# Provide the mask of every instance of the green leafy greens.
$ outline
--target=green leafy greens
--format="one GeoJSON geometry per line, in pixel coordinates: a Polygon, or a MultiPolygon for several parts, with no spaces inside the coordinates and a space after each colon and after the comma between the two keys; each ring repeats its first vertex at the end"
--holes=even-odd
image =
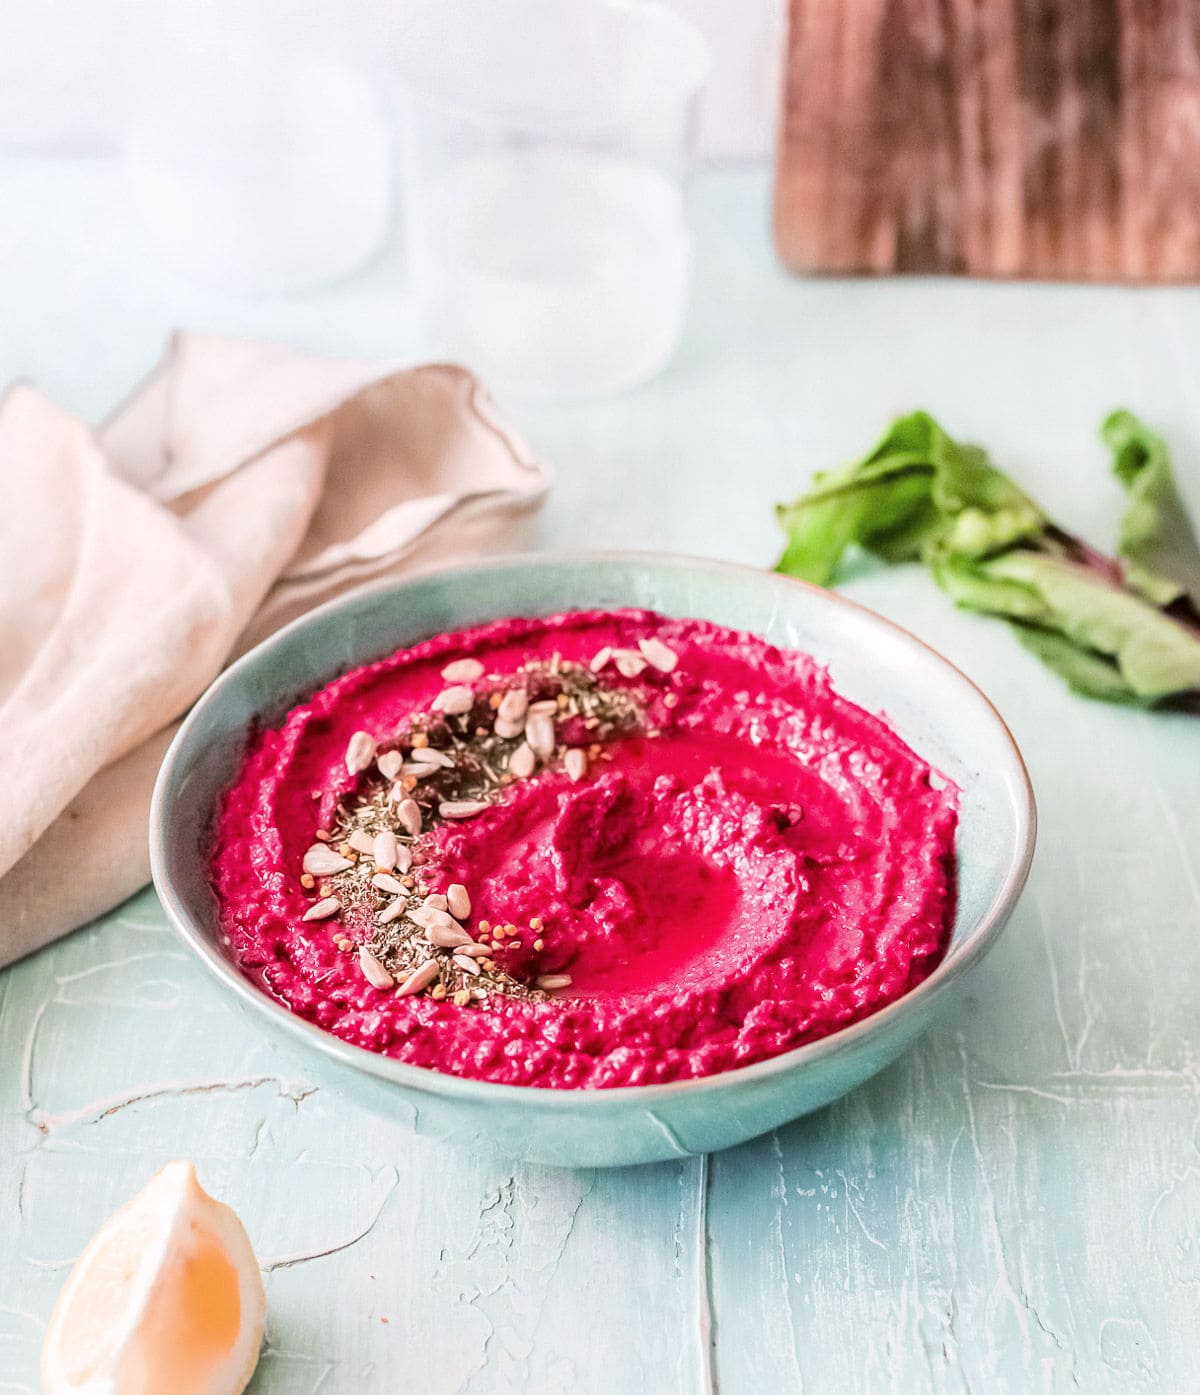
{"type": "Polygon", "coordinates": [[[983,449],[955,441],[924,411],[898,419],[864,460],[816,475],[811,491],[776,511],[788,541],[777,570],[825,586],[835,579],[847,548],[854,544],[891,563],[920,559],[958,605],[1009,620],[1024,645],[1079,693],[1099,699],[1148,706],[1169,703],[1200,710],[1200,549],[1174,482],[1164,441],[1128,411],[1115,411],[1103,422],[1102,437],[1113,453],[1113,473],[1129,495],[1115,559],[1104,556],[1053,523],[1029,496],[991,464],[983,449]]]}

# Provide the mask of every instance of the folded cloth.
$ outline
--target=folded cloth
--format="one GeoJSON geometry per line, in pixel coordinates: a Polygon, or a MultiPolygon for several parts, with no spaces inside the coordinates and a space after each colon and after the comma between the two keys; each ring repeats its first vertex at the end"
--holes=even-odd
{"type": "Polygon", "coordinates": [[[230,659],[307,609],[363,580],[460,562],[510,538],[521,514],[541,501],[551,475],[495,412],[476,379],[462,368],[440,365],[410,367],[318,359],[277,347],[178,334],[154,373],[101,429],[91,431],[28,385],[17,385],[0,402],[0,893],[0,964],[8,963],[103,912],[148,881],[147,816],[155,772],[179,716],[230,659]]]}

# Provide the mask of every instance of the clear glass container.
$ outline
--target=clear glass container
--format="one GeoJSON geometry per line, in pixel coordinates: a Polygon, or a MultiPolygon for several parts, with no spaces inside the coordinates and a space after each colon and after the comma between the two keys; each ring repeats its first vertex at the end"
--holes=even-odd
{"type": "Polygon", "coordinates": [[[366,79],[266,0],[207,0],[200,6],[161,6],[143,17],[137,45],[126,59],[124,163],[136,208],[153,247],[171,266],[206,284],[243,294],[286,295],[322,286],[355,271],[379,249],[390,231],[394,151],[386,112],[366,79]]]}
{"type": "Polygon", "coordinates": [[[467,363],[504,396],[566,398],[617,392],[650,378],[667,363],[681,339],[692,251],[683,189],[699,95],[709,69],[705,40],[688,21],[655,0],[444,0],[422,14],[406,45],[403,198],[410,263],[432,350],[467,363]]]}

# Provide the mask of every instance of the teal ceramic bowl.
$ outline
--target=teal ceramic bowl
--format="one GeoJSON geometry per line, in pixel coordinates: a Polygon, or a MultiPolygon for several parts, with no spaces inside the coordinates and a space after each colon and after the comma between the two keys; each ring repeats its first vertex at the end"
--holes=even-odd
{"type": "Polygon", "coordinates": [[[356,592],[298,620],[234,663],[196,704],[166,755],[155,791],[150,827],[154,882],[168,915],[184,940],[261,1030],[287,1040],[316,1084],[364,1100],[391,1117],[408,1117],[417,1130],[473,1147],[491,1146],[519,1159],[568,1166],[618,1166],[700,1153],[732,1146],[823,1106],[879,1071],[915,1040],[994,943],[1014,907],[1030,866],[1035,836],[1034,798],[1021,757],[1002,719],[981,692],[945,659],[886,620],[834,594],[773,574],[704,560],[656,555],[608,553],[582,556],[527,555],[356,592]],[[483,1083],[406,1065],[342,1042],[287,1010],[248,982],[220,948],[217,913],[207,874],[207,844],[216,801],[235,777],[250,728],[272,722],[339,673],[435,634],[497,618],[581,608],[639,606],[755,632],[778,646],[805,651],[825,663],[843,696],[887,717],[909,745],[960,787],[958,908],[951,946],[936,971],[907,995],[863,1021],[778,1057],[711,1077],[662,1085],[587,1091],[551,1090],[483,1083]]]}

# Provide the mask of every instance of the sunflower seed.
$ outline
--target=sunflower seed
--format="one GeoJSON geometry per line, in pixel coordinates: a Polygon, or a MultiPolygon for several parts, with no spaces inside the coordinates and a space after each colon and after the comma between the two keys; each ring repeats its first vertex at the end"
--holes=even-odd
{"type": "Polygon", "coordinates": [[[403,895],[406,889],[394,876],[386,872],[381,872],[374,875],[371,879],[371,884],[377,889],[391,895],[403,895]]]}
{"type": "Polygon", "coordinates": [[[457,925],[445,910],[439,910],[428,905],[427,901],[409,911],[409,918],[414,923],[424,929],[434,925],[440,924],[457,929],[457,925]]]}
{"type": "Polygon", "coordinates": [[[530,705],[528,709],[528,714],[547,714],[554,716],[559,709],[559,703],[554,699],[549,699],[536,702],[530,705]]]}
{"type": "Polygon", "coordinates": [[[577,747],[568,750],[564,759],[564,767],[567,775],[574,783],[583,779],[587,773],[588,763],[586,754],[583,749],[577,747]]]}
{"type": "Polygon", "coordinates": [[[462,684],[445,689],[435,697],[431,705],[432,710],[449,715],[460,715],[470,712],[474,704],[475,698],[472,689],[462,684]]]}
{"type": "Polygon", "coordinates": [[[473,957],[456,954],[452,955],[452,962],[461,970],[473,976],[477,976],[480,972],[480,968],[473,957]]]}
{"type": "Polygon", "coordinates": [[[455,920],[445,911],[440,911],[425,905],[410,910],[409,918],[428,933],[436,933],[446,936],[453,936],[453,945],[464,943],[471,938],[455,920]]]}
{"type": "Polygon", "coordinates": [[[497,710],[494,730],[496,735],[503,739],[513,739],[519,736],[523,730],[528,709],[528,692],[522,688],[512,688],[505,693],[497,710]]]}
{"type": "Polygon", "coordinates": [[[638,646],[646,660],[656,669],[664,673],[670,673],[676,668],[678,661],[677,653],[655,636],[638,640],[638,646]]]}
{"type": "Polygon", "coordinates": [[[371,851],[376,868],[383,872],[389,872],[395,868],[399,851],[399,846],[395,835],[391,830],[385,829],[376,834],[372,841],[371,851]]]}
{"type": "Polygon", "coordinates": [[[394,871],[402,874],[408,873],[412,865],[412,853],[408,846],[404,845],[399,845],[397,852],[397,857],[394,871]]]}
{"type": "Polygon", "coordinates": [[[589,667],[591,672],[598,673],[606,667],[612,657],[613,651],[610,646],[603,646],[590,661],[589,667]]]}
{"type": "Polygon", "coordinates": [[[538,987],[546,991],[553,991],[567,987],[571,984],[571,976],[564,974],[547,975],[537,978],[536,983],[538,987]]]}
{"type": "Polygon", "coordinates": [[[553,754],[556,742],[554,719],[547,713],[536,713],[529,717],[525,729],[527,743],[537,757],[543,760],[550,758],[553,754]]]}
{"type": "Polygon", "coordinates": [[[490,805],[488,801],[476,800],[462,800],[460,801],[444,801],[440,803],[438,812],[442,818],[455,820],[472,818],[488,809],[490,805]]]}
{"type": "Polygon", "coordinates": [[[449,926],[440,923],[426,928],[425,935],[430,944],[438,948],[455,950],[464,945],[472,942],[468,933],[455,923],[450,922],[449,926]]]}
{"type": "Polygon", "coordinates": [[[414,838],[421,833],[422,817],[420,808],[416,801],[408,797],[402,797],[395,810],[397,819],[406,832],[414,838]]]}
{"type": "Polygon", "coordinates": [[[440,969],[438,962],[435,958],[431,958],[420,965],[410,973],[396,992],[396,997],[408,996],[422,991],[433,983],[439,977],[440,969]]]}
{"type": "Polygon", "coordinates": [[[380,925],[386,925],[399,918],[407,908],[407,897],[400,896],[387,905],[376,917],[376,923],[380,925]]]}
{"type": "Polygon", "coordinates": [[[336,913],[341,907],[340,900],[334,896],[328,896],[314,903],[305,913],[303,917],[303,921],[316,921],[326,919],[336,913]]]}
{"type": "Polygon", "coordinates": [[[362,854],[372,854],[374,850],[374,839],[371,834],[364,829],[355,829],[348,836],[346,840],[355,851],[362,854]]]}
{"type": "Polygon", "coordinates": [[[523,742],[511,755],[508,765],[508,772],[516,778],[523,779],[531,775],[535,768],[537,759],[527,742],[523,742]]]}
{"type": "Polygon", "coordinates": [[[435,893],[425,898],[424,904],[432,909],[438,910],[444,912],[448,911],[448,901],[445,895],[435,893]]]}
{"type": "Polygon", "coordinates": [[[438,767],[432,764],[416,762],[405,762],[400,768],[399,773],[401,777],[410,777],[418,781],[429,777],[437,773],[438,767]]]}
{"type": "Polygon", "coordinates": [[[460,922],[470,916],[471,904],[469,893],[464,885],[456,883],[449,886],[446,893],[449,912],[460,922]]]}
{"type": "Polygon", "coordinates": [[[376,743],[369,733],[360,730],[355,732],[350,738],[344,758],[347,771],[351,775],[357,775],[368,767],[375,758],[376,743]]]}
{"type": "Polygon", "coordinates": [[[484,669],[483,663],[474,658],[464,658],[453,661],[441,670],[441,676],[447,683],[456,684],[469,683],[482,676],[484,669]]]}
{"type": "Polygon", "coordinates": [[[523,719],[528,711],[529,701],[527,689],[520,687],[509,688],[504,694],[497,710],[497,716],[515,721],[523,719]]]}
{"type": "Polygon", "coordinates": [[[314,843],[305,853],[302,864],[302,870],[314,876],[328,876],[349,869],[353,864],[324,843],[314,843]]]}
{"type": "Polygon", "coordinates": [[[456,953],[481,959],[486,958],[492,953],[488,946],[471,942],[454,948],[456,953]]]}
{"type": "Polygon", "coordinates": [[[615,663],[619,673],[624,677],[631,679],[638,677],[646,668],[647,662],[639,652],[628,650],[616,650],[614,654],[615,663]]]}
{"type": "Polygon", "coordinates": [[[452,768],[455,764],[454,758],[444,751],[433,747],[426,746],[421,748],[414,748],[410,756],[411,763],[431,766],[437,768],[452,768]]]}
{"type": "Polygon", "coordinates": [[[404,758],[401,752],[393,750],[379,755],[376,762],[378,770],[385,780],[394,781],[402,768],[404,758]]]}
{"type": "Polygon", "coordinates": [[[373,987],[382,990],[394,987],[394,980],[392,976],[368,948],[364,945],[360,947],[358,956],[361,970],[364,976],[373,987]]]}

